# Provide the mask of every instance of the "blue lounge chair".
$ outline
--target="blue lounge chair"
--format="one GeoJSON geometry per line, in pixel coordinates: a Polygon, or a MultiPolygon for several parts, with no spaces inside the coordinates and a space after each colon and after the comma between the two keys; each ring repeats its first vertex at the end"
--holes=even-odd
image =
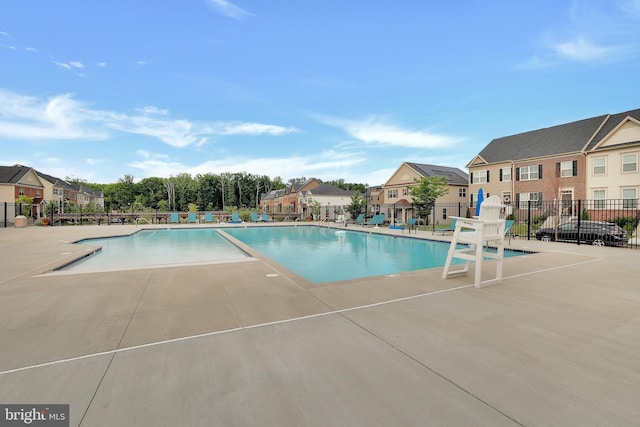
{"type": "Polygon", "coordinates": [[[197,223],[197,218],[196,213],[193,212],[189,212],[188,215],[188,222],[191,223],[197,223]]]}
{"type": "Polygon", "coordinates": [[[253,212],[249,215],[251,215],[251,221],[254,222],[260,222],[261,220],[257,213],[253,212]]]}
{"type": "Polygon", "coordinates": [[[206,223],[210,223],[214,221],[213,218],[213,216],[211,212],[205,212],[204,217],[204,222],[206,223]]]}
{"type": "Polygon", "coordinates": [[[440,229],[434,229],[433,233],[431,234],[435,234],[435,232],[441,232],[443,236],[446,232],[454,232],[457,219],[455,218],[454,217],[448,227],[440,229]]]}
{"type": "Polygon", "coordinates": [[[240,218],[238,213],[237,212],[233,212],[232,215],[231,220],[229,220],[229,223],[242,223],[242,219],[240,218]]]}
{"type": "Polygon", "coordinates": [[[171,213],[170,216],[169,222],[172,223],[180,223],[179,214],[174,212],[175,213],[171,213]]]}
{"type": "Polygon", "coordinates": [[[373,216],[370,221],[365,224],[368,225],[375,227],[379,227],[384,221],[386,216],[386,214],[382,213],[384,214],[378,214],[373,216]]]}
{"type": "Polygon", "coordinates": [[[362,213],[360,214],[359,214],[355,221],[356,224],[363,225],[365,215],[366,214],[362,213]]]}
{"type": "Polygon", "coordinates": [[[262,219],[262,221],[268,222],[272,222],[273,220],[273,219],[269,217],[266,213],[263,213],[261,217],[262,219]]]}
{"type": "Polygon", "coordinates": [[[377,224],[378,219],[380,215],[378,214],[376,214],[368,221],[363,222],[363,225],[373,225],[377,224]]]}

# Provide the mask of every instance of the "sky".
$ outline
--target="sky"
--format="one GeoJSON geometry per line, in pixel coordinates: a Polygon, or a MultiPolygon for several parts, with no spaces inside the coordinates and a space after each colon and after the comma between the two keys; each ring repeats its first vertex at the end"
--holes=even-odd
{"type": "Polygon", "coordinates": [[[22,164],[57,177],[110,184],[129,174],[137,181],[149,177],[247,172],[287,180],[302,177],[382,185],[404,161],[457,167],[463,169],[492,139],[601,115],[640,108],[640,0],[463,0],[455,2],[428,0],[179,0],[132,1],[4,0],[0,3],[0,165],[22,164]]]}

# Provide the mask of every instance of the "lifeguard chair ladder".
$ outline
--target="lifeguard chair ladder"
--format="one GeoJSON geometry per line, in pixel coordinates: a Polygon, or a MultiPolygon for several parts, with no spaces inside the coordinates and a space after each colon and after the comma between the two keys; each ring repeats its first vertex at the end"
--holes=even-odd
{"type": "Polygon", "coordinates": [[[492,284],[501,283],[504,251],[505,220],[500,218],[504,207],[499,196],[491,196],[481,204],[479,217],[472,219],[468,218],[456,217],[456,224],[442,276],[443,279],[469,273],[471,262],[475,262],[474,286],[478,288],[492,284]],[[485,258],[496,259],[496,278],[482,282],[482,266],[485,258]],[[462,269],[450,271],[452,260],[456,258],[466,260],[462,269]],[[489,243],[493,243],[496,247],[496,252],[483,250],[486,241],[488,250],[489,243]],[[458,248],[458,244],[465,244],[466,246],[458,248]]]}

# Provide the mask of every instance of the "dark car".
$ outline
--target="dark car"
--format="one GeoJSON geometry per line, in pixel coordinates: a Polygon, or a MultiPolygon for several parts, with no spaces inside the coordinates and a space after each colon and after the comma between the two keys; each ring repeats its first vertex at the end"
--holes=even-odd
{"type": "MultiPolygon", "coordinates": [[[[602,246],[606,245],[613,246],[622,246],[626,244],[628,240],[626,232],[620,227],[614,224],[608,222],[594,221],[580,221],[580,229],[579,236],[581,242],[593,244],[595,246],[602,246]]],[[[571,221],[557,226],[557,237],[558,241],[578,241],[578,221],[571,221]]],[[[554,241],[556,238],[556,229],[552,227],[550,228],[542,228],[535,232],[535,236],[537,240],[548,241],[554,241]]]]}

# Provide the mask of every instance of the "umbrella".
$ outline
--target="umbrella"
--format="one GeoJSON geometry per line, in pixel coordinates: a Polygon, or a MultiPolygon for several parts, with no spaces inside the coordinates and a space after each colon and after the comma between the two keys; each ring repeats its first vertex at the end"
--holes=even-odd
{"type": "Polygon", "coordinates": [[[475,216],[479,216],[480,215],[480,211],[481,205],[483,201],[484,197],[482,188],[481,187],[478,191],[476,208],[475,212],[475,216]]]}

